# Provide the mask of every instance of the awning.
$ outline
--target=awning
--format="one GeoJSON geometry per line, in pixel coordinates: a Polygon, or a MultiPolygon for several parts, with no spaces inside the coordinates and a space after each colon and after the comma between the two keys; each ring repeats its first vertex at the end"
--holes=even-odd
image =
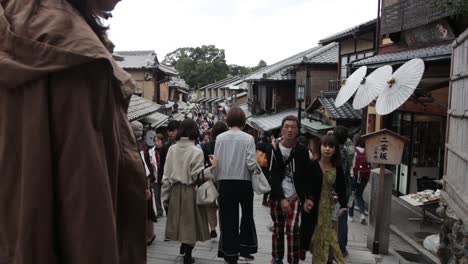
{"type": "Polygon", "coordinates": [[[297,116],[297,109],[290,109],[279,113],[273,114],[272,115],[266,114],[259,116],[255,116],[250,118],[250,123],[254,126],[251,126],[260,132],[264,132],[269,131],[280,128],[281,126],[282,121],[286,116],[291,115],[297,116]]]}
{"type": "Polygon", "coordinates": [[[185,119],[185,113],[177,113],[175,114],[174,114],[172,118],[173,120],[182,121],[185,119]]]}
{"type": "Polygon", "coordinates": [[[169,119],[169,116],[163,114],[158,112],[156,112],[142,119],[142,121],[150,124],[152,126],[150,127],[156,128],[160,126],[169,119]]]}
{"type": "Polygon", "coordinates": [[[168,101],[164,106],[164,108],[168,109],[166,108],[172,108],[174,106],[174,102],[172,101],[168,101]]]}
{"type": "Polygon", "coordinates": [[[334,126],[326,125],[319,121],[311,120],[307,118],[302,118],[301,121],[301,132],[303,133],[307,133],[307,132],[318,137],[320,137],[324,135],[328,131],[334,128],[332,127],[334,126]]]}
{"type": "Polygon", "coordinates": [[[397,52],[382,54],[363,59],[352,63],[352,67],[359,67],[365,65],[369,67],[374,68],[383,65],[389,65],[402,64],[412,59],[416,58],[420,58],[425,61],[450,60],[452,51],[450,44],[445,44],[443,45],[435,46],[418,49],[409,50],[397,52]]]}
{"type": "Polygon", "coordinates": [[[179,88],[177,88],[178,92],[185,94],[187,94],[188,96],[189,92],[183,89],[179,88]]]}
{"type": "Polygon", "coordinates": [[[204,98],[198,102],[199,104],[204,103],[212,98],[204,98]]]}
{"type": "Polygon", "coordinates": [[[219,99],[217,98],[211,98],[204,103],[211,103],[219,99]]]}
{"type": "Polygon", "coordinates": [[[250,111],[248,109],[248,104],[247,103],[239,105],[240,108],[244,111],[246,118],[250,118],[252,115],[250,111]]]}

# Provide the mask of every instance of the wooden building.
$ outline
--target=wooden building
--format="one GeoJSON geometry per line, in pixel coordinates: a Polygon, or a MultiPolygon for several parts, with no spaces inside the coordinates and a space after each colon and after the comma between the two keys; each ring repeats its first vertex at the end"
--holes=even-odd
{"type": "Polygon", "coordinates": [[[449,102],[445,156],[445,165],[442,196],[444,201],[445,211],[444,224],[440,236],[442,242],[440,250],[441,263],[468,263],[468,253],[466,250],[468,246],[468,139],[468,59],[467,55],[468,45],[468,29],[453,43],[451,83],[449,93],[449,102]],[[466,248],[463,254],[459,249],[466,248]]]}
{"type": "Polygon", "coordinates": [[[418,191],[417,183],[420,178],[425,177],[436,180],[443,177],[444,144],[445,140],[446,112],[448,104],[448,90],[450,75],[451,49],[450,44],[460,32],[459,18],[451,16],[450,12],[443,12],[437,8],[435,1],[382,0],[381,12],[382,16],[378,21],[378,51],[375,56],[355,61],[351,63],[353,70],[365,64],[368,68],[368,74],[373,70],[384,65],[391,65],[394,71],[401,65],[414,58],[424,59],[426,71],[421,82],[412,96],[399,108],[392,113],[385,116],[377,116],[373,102],[366,110],[366,131],[370,133],[383,128],[387,128],[410,139],[411,143],[405,146],[402,163],[397,166],[388,166],[394,175],[394,193],[399,196],[418,191]]]}

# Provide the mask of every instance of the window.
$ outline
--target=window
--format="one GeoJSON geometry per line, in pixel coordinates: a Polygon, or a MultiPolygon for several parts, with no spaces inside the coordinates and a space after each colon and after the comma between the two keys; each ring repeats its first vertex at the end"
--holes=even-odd
{"type": "Polygon", "coordinates": [[[346,55],[341,57],[341,79],[346,79],[348,76],[347,70],[348,56],[347,57],[346,55]]]}
{"type": "Polygon", "coordinates": [[[355,61],[358,60],[373,56],[375,52],[371,51],[370,52],[366,52],[348,55],[345,55],[341,56],[341,62],[340,64],[341,72],[340,76],[342,80],[347,78],[349,74],[347,64],[355,61]]]}

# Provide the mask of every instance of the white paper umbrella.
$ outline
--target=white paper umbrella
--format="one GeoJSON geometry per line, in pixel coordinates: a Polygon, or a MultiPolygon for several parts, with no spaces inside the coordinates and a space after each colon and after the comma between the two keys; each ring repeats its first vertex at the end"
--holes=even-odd
{"type": "Polygon", "coordinates": [[[340,107],[346,103],[353,95],[355,93],[366,74],[367,70],[367,66],[361,66],[361,67],[348,77],[345,82],[341,87],[339,92],[335,100],[335,105],[336,107],[340,107]]]}
{"type": "Polygon", "coordinates": [[[353,101],[353,109],[361,109],[368,105],[380,95],[384,89],[388,85],[387,83],[392,77],[392,67],[388,65],[379,67],[379,68],[373,71],[370,75],[365,78],[364,82],[360,84],[357,92],[353,101]]]}
{"type": "Polygon", "coordinates": [[[380,115],[385,115],[391,113],[403,104],[413,93],[419,84],[424,73],[425,67],[423,59],[416,58],[409,61],[404,64],[393,74],[392,79],[388,83],[388,84],[379,96],[376,103],[376,112],[380,115]]]}

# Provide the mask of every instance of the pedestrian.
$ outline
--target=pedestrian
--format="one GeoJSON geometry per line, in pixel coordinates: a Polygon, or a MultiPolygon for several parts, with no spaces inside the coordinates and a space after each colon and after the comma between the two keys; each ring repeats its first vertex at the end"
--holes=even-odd
{"type": "MultiPolygon", "coordinates": [[[[260,166],[269,184],[271,185],[270,168],[270,162],[272,154],[272,145],[270,139],[269,134],[266,132],[262,137],[260,141],[257,143],[256,148],[256,152],[257,162],[260,166]]],[[[269,204],[268,200],[269,196],[269,192],[263,194],[263,198],[262,205],[269,208],[269,204]]]]}
{"type": "MultiPolygon", "coordinates": [[[[170,120],[167,126],[168,142],[162,147],[161,154],[161,163],[162,173],[164,176],[164,171],[167,153],[168,153],[169,149],[172,145],[176,144],[177,140],[178,131],[180,127],[180,122],[176,120],[170,120]]],[[[166,212],[166,216],[168,213],[168,209],[170,208],[165,207],[164,209],[166,212]]]]}
{"type": "MultiPolygon", "coordinates": [[[[303,208],[301,208],[302,212],[301,212],[300,241],[300,259],[305,261],[306,254],[310,247],[310,242],[315,224],[316,220],[316,213],[314,214],[307,212],[305,212],[303,208]]],[[[315,161],[319,159],[320,145],[320,138],[316,137],[309,138],[308,145],[309,158],[311,161],[315,161]]],[[[309,178],[305,181],[312,181],[315,180],[310,177],[319,177],[308,172],[307,177],[309,178]]]]}
{"type": "Polygon", "coordinates": [[[219,195],[218,199],[221,236],[219,244],[218,257],[222,258],[230,264],[238,263],[239,256],[250,261],[254,261],[254,255],[258,251],[257,237],[253,215],[253,190],[251,180],[251,176],[257,167],[256,162],[254,137],[242,131],[246,121],[245,113],[240,107],[232,107],[227,114],[226,122],[230,130],[217,136],[215,150],[215,155],[218,161],[215,178],[217,179],[219,188],[219,195]],[[241,206],[242,212],[242,216],[239,233],[239,205],[241,206]]]}
{"type": "MultiPolygon", "coordinates": [[[[352,180],[351,175],[351,166],[354,154],[354,147],[351,141],[348,136],[348,129],[342,126],[338,126],[333,129],[333,134],[339,146],[340,159],[340,163],[344,173],[345,179],[345,200],[348,201],[351,193],[351,184],[352,180]]],[[[339,243],[343,256],[347,257],[348,253],[346,248],[348,241],[348,219],[347,214],[340,215],[339,219],[338,238],[339,243]]]]}
{"type": "Polygon", "coordinates": [[[312,261],[313,264],[319,264],[332,263],[334,259],[339,264],[344,263],[343,256],[338,243],[338,225],[337,221],[339,216],[346,216],[346,204],[345,193],[346,189],[344,172],[341,166],[339,148],[338,144],[334,136],[330,135],[322,136],[320,147],[319,159],[310,163],[309,173],[314,176],[306,178],[305,191],[306,199],[304,203],[304,211],[313,215],[313,221],[302,223],[304,225],[311,225],[312,230],[314,230],[310,244],[310,250],[313,256],[312,261]]]}
{"type": "Polygon", "coordinates": [[[0,93],[0,168],[2,181],[0,188],[1,203],[0,210],[1,262],[21,264],[90,263],[141,264],[146,262],[145,228],[146,223],[145,173],[127,117],[127,108],[132,90],[131,76],[120,68],[112,57],[111,44],[106,37],[106,28],[100,25],[100,14],[113,10],[118,1],[46,0],[17,0],[13,1],[0,1],[0,93]]]}
{"type": "Polygon", "coordinates": [[[157,222],[157,218],[154,211],[153,202],[153,194],[151,186],[155,179],[154,170],[149,157],[148,148],[145,141],[142,136],[143,134],[143,125],[138,121],[134,121],[130,123],[137,142],[141,158],[145,168],[146,176],[146,190],[147,210],[146,237],[147,245],[151,245],[154,240],[155,240],[156,236],[153,223],[157,222]]]}
{"type": "MultiPolygon", "coordinates": [[[[218,135],[227,131],[228,129],[227,124],[221,121],[214,124],[211,134],[213,140],[203,145],[202,149],[204,154],[205,167],[210,167],[211,163],[209,157],[214,154],[214,151],[216,143],[216,139],[218,135]]],[[[211,230],[210,232],[210,236],[212,239],[217,237],[216,229],[218,222],[217,212],[218,210],[218,206],[216,202],[213,203],[207,206],[208,222],[211,230]]]]}
{"type": "Polygon", "coordinates": [[[197,126],[196,122],[191,119],[186,119],[181,124],[178,130],[177,140],[176,144],[172,145],[169,149],[166,159],[161,197],[165,206],[170,208],[168,213],[165,234],[166,238],[173,241],[178,241],[182,243],[180,249],[182,254],[184,254],[184,264],[194,263],[192,256],[192,251],[197,241],[205,241],[209,239],[208,222],[205,207],[197,205],[196,200],[196,193],[197,183],[211,177],[212,171],[216,166],[216,161],[211,155],[210,160],[212,166],[205,169],[204,162],[203,151],[195,146],[195,141],[198,136],[197,126]]]}
{"type": "Polygon", "coordinates": [[[363,197],[363,193],[367,185],[370,176],[371,168],[370,164],[366,161],[365,147],[365,143],[360,134],[356,134],[354,137],[355,153],[352,169],[353,174],[352,183],[352,197],[356,197],[351,202],[351,206],[349,209],[349,221],[353,221],[354,213],[354,207],[356,200],[360,211],[360,222],[365,225],[367,223],[365,213],[365,205],[363,197]]]}
{"type": "Polygon", "coordinates": [[[154,138],[155,146],[151,149],[150,149],[149,153],[151,157],[152,163],[155,168],[156,172],[156,180],[153,186],[154,195],[156,206],[157,213],[157,217],[163,217],[163,209],[161,201],[161,188],[162,182],[163,170],[161,162],[161,150],[163,146],[165,138],[162,134],[158,133],[154,138]]]}
{"type": "Polygon", "coordinates": [[[285,233],[287,240],[287,262],[294,264],[299,263],[300,243],[300,237],[299,228],[301,208],[300,204],[304,202],[304,194],[303,189],[309,160],[308,149],[298,141],[299,129],[299,121],[297,117],[293,116],[287,116],[282,121],[281,131],[283,138],[275,142],[273,146],[273,154],[270,172],[271,178],[270,207],[270,211],[273,222],[272,247],[272,264],[283,264],[285,241],[285,233]]]}

